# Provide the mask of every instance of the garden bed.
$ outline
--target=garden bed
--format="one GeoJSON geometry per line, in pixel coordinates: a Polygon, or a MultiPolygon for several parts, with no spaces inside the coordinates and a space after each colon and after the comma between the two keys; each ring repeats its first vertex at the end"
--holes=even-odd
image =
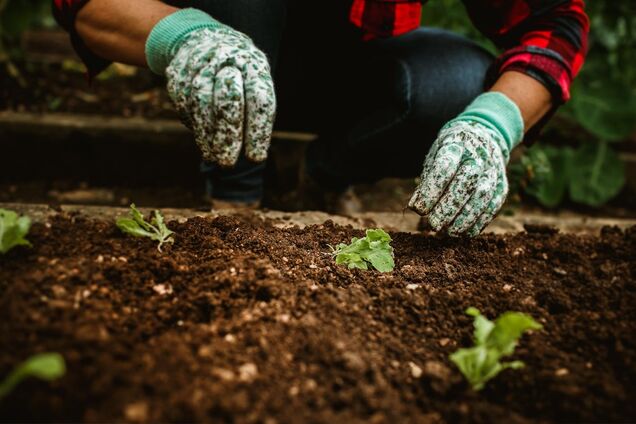
{"type": "Polygon", "coordinates": [[[469,241],[419,234],[393,233],[396,268],[392,273],[352,270],[334,264],[329,247],[363,232],[331,223],[286,229],[252,215],[170,221],[169,225],[176,233],[176,242],[159,253],[154,243],[121,235],[111,220],[93,220],[76,213],[62,212],[34,225],[29,236],[32,249],[16,249],[0,258],[0,371],[3,375],[32,353],[51,351],[62,353],[69,367],[66,376],[53,383],[26,381],[0,403],[1,421],[163,422],[168,421],[288,422],[304,420],[326,422],[525,422],[548,421],[636,421],[636,309],[636,229],[605,228],[598,236],[561,234],[541,226],[513,235],[486,235],[469,241]],[[472,320],[462,312],[472,305],[492,319],[506,310],[524,311],[542,323],[545,329],[523,337],[514,357],[526,362],[525,369],[504,371],[480,392],[472,392],[447,355],[471,344],[472,320]]]}

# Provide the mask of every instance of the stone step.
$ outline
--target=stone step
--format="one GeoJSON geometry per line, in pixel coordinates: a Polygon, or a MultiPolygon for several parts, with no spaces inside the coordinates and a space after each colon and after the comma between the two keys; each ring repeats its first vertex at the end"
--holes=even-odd
{"type": "MultiPolygon", "coordinates": [[[[297,212],[293,213],[269,210],[258,210],[251,212],[264,220],[270,220],[277,226],[282,228],[296,225],[302,228],[309,225],[318,225],[330,220],[339,225],[350,225],[355,228],[362,229],[378,227],[393,231],[418,232],[420,217],[413,212],[397,213],[386,213],[370,212],[348,216],[331,215],[323,212],[313,211],[297,212]]],[[[625,229],[636,225],[636,219],[621,219],[597,217],[589,217],[570,213],[552,214],[518,213],[513,216],[500,216],[486,229],[487,233],[503,234],[523,231],[525,225],[538,225],[554,227],[565,233],[586,234],[597,234],[604,226],[614,226],[625,229]]],[[[60,212],[71,213],[79,213],[90,218],[113,221],[118,217],[128,215],[128,208],[95,206],[65,205],[53,208],[47,205],[6,203],[0,203],[0,208],[9,209],[31,217],[36,222],[44,222],[60,212]]],[[[189,209],[173,209],[165,208],[160,210],[167,220],[184,220],[194,217],[213,217],[247,213],[234,210],[211,210],[207,212],[189,209]]],[[[140,208],[145,214],[149,214],[152,209],[140,208]]]]}

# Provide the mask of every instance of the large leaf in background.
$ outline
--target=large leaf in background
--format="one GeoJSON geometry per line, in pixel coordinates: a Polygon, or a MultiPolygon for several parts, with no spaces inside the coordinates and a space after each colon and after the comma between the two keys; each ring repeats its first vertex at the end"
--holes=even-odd
{"type": "Polygon", "coordinates": [[[567,107],[579,124],[592,134],[604,141],[622,140],[631,135],[636,129],[636,94],[633,88],[625,85],[619,81],[596,79],[591,82],[580,79],[575,81],[572,88],[572,99],[567,107]]]}
{"type": "Polygon", "coordinates": [[[525,188],[525,192],[529,195],[537,199],[543,206],[551,208],[558,206],[564,200],[570,177],[571,163],[573,151],[568,147],[545,146],[538,144],[528,150],[528,154],[535,170],[535,178],[531,180],[525,188]]]}
{"type": "Polygon", "coordinates": [[[625,165],[614,150],[606,143],[597,143],[589,142],[584,144],[573,153],[569,188],[571,199],[576,202],[595,207],[600,206],[610,200],[619,193],[625,183],[625,165]]]}

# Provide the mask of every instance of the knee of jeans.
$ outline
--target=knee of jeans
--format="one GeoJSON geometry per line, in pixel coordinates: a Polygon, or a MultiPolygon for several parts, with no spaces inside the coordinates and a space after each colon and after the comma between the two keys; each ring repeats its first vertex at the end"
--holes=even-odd
{"type": "Polygon", "coordinates": [[[221,22],[251,37],[257,47],[264,51],[273,65],[277,61],[279,43],[284,26],[286,15],[286,0],[192,0],[189,5],[204,11],[221,22]]]}
{"type": "Polygon", "coordinates": [[[409,41],[412,45],[404,50],[404,61],[409,68],[410,82],[410,118],[439,126],[457,115],[476,97],[484,91],[487,72],[494,59],[492,55],[476,44],[465,38],[443,30],[426,29],[414,32],[409,41]]]}
{"type": "Polygon", "coordinates": [[[286,0],[190,0],[183,4],[184,5],[202,10],[223,23],[237,30],[245,33],[251,36],[255,34],[263,33],[267,30],[277,32],[281,30],[286,8],[286,0]]]}
{"type": "MultiPolygon", "coordinates": [[[[200,9],[214,17],[223,20],[231,20],[236,21],[245,20],[249,20],[256,16],[260,20],[266,20],[270,17],[275,16],[285,10],[287,0],[233,0],[229,1],[225,0],[190,0],[187,5],[200,9]]],[[[236,22],[224,22],[230,25],[236,25],[236,22]]]]}

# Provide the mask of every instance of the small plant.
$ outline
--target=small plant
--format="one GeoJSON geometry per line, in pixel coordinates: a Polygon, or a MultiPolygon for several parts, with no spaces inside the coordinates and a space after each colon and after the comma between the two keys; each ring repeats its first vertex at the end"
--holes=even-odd
{"type": "Polygon", "coordinates": [[[33,377],[48,381],[52,381],[61,377],[65,374],[66,370],[65,362],[62,356],[57,353],[45,353],[32,356],[16,367],[0,384],[0,399],[12,391],[14,387],[26,378],[33,377]]]}
{"type": "Polygon", "coordinates": [[[490,321],[475,308],[471,307],[466,310],[466,314],[474,317],[474,346],[470,348],[462,348],[450,355],[450,359],[460,370],[474,390],[480,390],[484,387],[485,383],[507,368],[518,369],[524,366],[523,361],[500,362],[501,358],[512,354],[521,335],[528,330],[538,330],[543,327],[531,317],[523,313],[517,312],[506,312],[498,317],[495,322],[490,321]]]}
{"type": "Polygon", "coordinates": [[[175,233],[169,229],[164,222],[164,218],[158,210],[154,210],[154,215],[149,224],[145,221],[143,216],[140,211],[136,208],[135,204],[131,204],[129,213],[131,218],[119,218],[116,222],[117,227],[124,233],[137,237],[146,237],[158,242],[158,250],[161,251],[162,244],[169,243],[173,243],[175,239],[171,236],[175,233]]]}
{"type": "Polygon", "coordinates": [[[31,224],[30,218],[25,216],[18,216],[18,214],[10,210],[0,209],[0,253],[5,254],[14,247],[22,245],[27,246],[31,245],[29,241],[24,238],[29,231],[31,224]]]}
{"type": "Polygon", "coordinates": [[[335,258],[337,264],[345,264],[349,268],[368,269],[368,264],[370,264],[377,270],[381,272],[390,272],[394,269],[393,248],[389,245],[392,239],[386,232],[381,229],[368,229],[364,238],[359,238],[353,237],[350,244],[340,243],[334,248],[330,246],[332,250],[332,254],[335,258]]]}

